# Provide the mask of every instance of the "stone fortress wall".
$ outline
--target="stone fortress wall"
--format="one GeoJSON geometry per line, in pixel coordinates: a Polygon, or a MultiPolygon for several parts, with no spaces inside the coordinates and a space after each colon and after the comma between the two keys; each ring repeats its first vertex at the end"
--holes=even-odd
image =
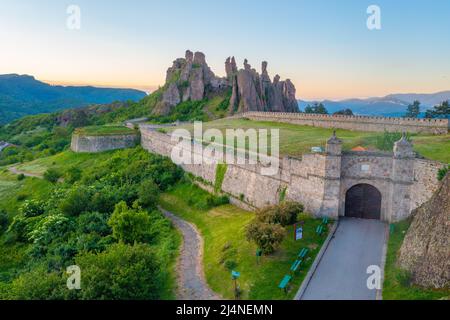
{"type": "Polygon", "coordinates": [[[358,131],[385,132],[383,131],[394,132],[424,133],[435,134],[447,134],[450,128],[450,123],[449,119],[424,119],[402,118],[387,117],[365,116],[324,115],[318,114],[292,113],[274,112],[245,112],[233,117],[242,118],[246,118],[258,121],[267,121],[278,122],[319,127],[327,128],[344,129],[358,131]]]}
{"type": "Polygon", "coordinates": [[[107,151],[134,147],[139,144],[139,134],[106,135],[102,136],[89,136],[85,135],[73,134],[71,142],[71,150],[75,152],[84,153],[95,153],[107,151]]]}
{"type": "MultiPolygon", "coordinates": [[[[287,199],[303,203],[307,211],[317,216],[328,216],[334,218],[345,215],[345,195],[352,186],[363,183],[369,184],[377,188],[382,195],[381,220],[391,222],[398,221],[409,216],[412,210],[429,200],[438,187],[437,172],[444,166],[440,162],[417,159],[412,150],[412,146],[403,139],[397,143],[394,152],[389,153],[381,152],[342,152],[342,142],[333,136],[327,143],[327,149],[325,153],[306,154],[300,159],[289,157],[280,158],[279,173],[274,176],[266,176],[261,174],[262,165],[238,164],[228,165],[222,187],[222,191],[237,199],[241,199],[252,207],[257,208],[279,203],[281,194],[285,193],[287,199]]],[[[168,135],[148,126],[141,125],[141,143],[144,148],[152,152],[170,157],[176,142],[168,135]]],[[[217,164],[182,165],[183,169],[212,184],[215,184],[217,164]]],[[[195,148],[189,147],[186,151],[191,152],[191,156],[195,155],[195,148]]],[[[213,163],[213,159],[208,159],[213,163]]]]}

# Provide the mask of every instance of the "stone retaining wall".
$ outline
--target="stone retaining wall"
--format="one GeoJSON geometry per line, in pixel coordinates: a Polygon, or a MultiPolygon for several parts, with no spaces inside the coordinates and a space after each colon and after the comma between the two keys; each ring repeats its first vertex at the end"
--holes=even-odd
{"type": "Polygon", "coordinates": [[[95,153],[107,151],[112,150],[130,148],[134,147],[139,144],[139,134],[112,135],[98,136],[88,136],[76,134],[73,134],[71,144],[71,150],[75,152],[82,153],[95,153]]]}
{"type": "Polygon", "coordinates": [[[383,131],[394,132],[424,133],[437,134],[447,134],[450,127],[450,121],[447,119],[421,119],[405,118],[383,117],[359,116],[328,115],[297,113],[256,112],[249,112],[234,116],[238,118],[246,118],[258,121],[270,121],[318,127],[344,129],[358,131],[385,132],[383,131]]]}
{"type": "MultiPolygon", "coordinates": [[[[328,216],[334,218],[345,215],[345,194],[353,186],[360,183],[367,183],[376,187],[383,194],[382,205],[382,220],[391,222],[403,219],[409,215],[411,211],[429,199],[438,187],[437,172],[443,165],[438,162],[412,158],[404,159],[396,158],[393,153],[362,153],[326,154],[328,153],[306,154],[300,159],[288,157],[280,159],[279,174],[272,176],[266,176],[261,174],[262,165],[239,164],[229,164],[222,186],[222,191],[237,199],[241,199],[252,207],[259,208],[272,204],[277,204],[280,200],[280,194],[285,192],[287,199],[301,202],[307,210],[317,216],[328,216]]],[[[171,157],[173,148],[178,143],[171,140],[171,136],[141,125],[141,144],[146,150],[169,157],[171,157]]],[[[217,164],[182,165],[183,169],[213,185],[215,181],[217,164]]],[[[194,144],[182,149],[193,157],[196,153],[194,144]]]]}

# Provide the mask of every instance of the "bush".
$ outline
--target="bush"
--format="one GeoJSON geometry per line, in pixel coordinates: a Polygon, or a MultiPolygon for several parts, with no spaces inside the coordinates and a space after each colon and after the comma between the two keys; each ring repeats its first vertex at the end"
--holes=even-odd
{"type": "Polygon", "coordinates": [[[43,265],[29,272],[22,274],[12,282],[5,298],[13,300],[60,300],[64,299],[64,292],[67,291],[66,282],[62,274],[54,272],[49,274],[43,265]]]}
{"type": "Polygon", "coordinates": [[[283,226],[294,225],[297,221],[297,216],[303,212],[303,205],[293,202],[284,202],[279,205],[275,206],[269,206],[262,209],[258,210],[256,214],[258,220],[265,223],[274,224],[279,224],[283,226]]]}
{"type": "Polygon", "coordinates": [[[113,214],[108,221],[108,225],[112,228],[114,237],[121,242],[128,244],[132,244],[138,242],[147,242],[151,241],[151,233],[150,235],[151,223],[149,213],[139,210],[129,208],[126,203],[123,201],[117,204],[113,214]]]}
{"type": "Polygon", "coordinates": [[[52,183],[57,183],[58,181],[61,177],[61,175],[57,170],[53,169],[48,169],[44,174],[44,179],[52,183]]]}
{"type": "Polygon", "coordinates": [[[44,214],[45,210],[45,205],[46,205],[43,201],[35,200],[28,200],[23,203],[19,210],[21,214],[25,217],[35,217],[44,214]]]}
{"type": "Polygon", "coordinates": [[[70,184],[72,184],[80,180],[82,176],[82,170],[77,167],[72,167],[68,169],[65,175],[65,181],[70,184]]]}
{"type": "Polygon", "coordinates": [[[3,210],[0,210],[0,234],[4,232],[8,226],[9,222],[9,218],[7,213],[3,210]]]}
{"type": "Polygon", "coordinates": [[[447,166],[443,168],[438,171],[438,180],[441,181],[444,179],[450,169],[450,165],[447,166]]]}
{"type": "Polygon", "coordinates": [[[46,245],[50,244],[53,240],[62,238],[69,231],[70,227],[70,222],[68,218],[60,214],[56,214],[47,216],[41,220],[35,228],[30,232],[28,236],[29,240],[36,244],[42,245],[46,245]]]}
{"type": "Polygon", "coordinates": [[[79,216],[77,220],[78,233],[83,234],[95,233],[99,235],[104,236],[110,235],[112,231],[108,223],[107,215],[96,212],[88,212],[90,213],[85,213],[79,216]]]}
{"type": "Polygon", "coordinates": [[[87,300],[157,300],[162,298],[165,285],[165,279],[167,271],[161,267],[161,263],[154,251],[147,245],[137,244],[133,246],[122,244],[117,244],[112,246],[106,251],[98,254],[86,253],[76,258],[76,264],[79,265],[82,271],[82,289],[78,293],[80,299],[87,300]]]}
{"type": "Polygon", "coordinates": [[[217,207],[223,205],[229,204],[230,201],[228,196],[220,196],[208,195],[206,198],[206,204],[208,208],[212,208],[217,207]]]}
{"type": "Polygon", "coordinates": [[[266,255],[273,253],[282,242],[286,233],[284,228],[281,225],[265,223],[257,220],[255,220],[247,226],[246,231],[246,236],[247,240],[255,242],[258,247],[266,255]]]}
{"type": "Polygon", "coordinates": [[[27,177],[22,173],[17,176],[17,180],[20,181],[24,180],[26,178],[27,177]]]}
{"type": "Polygon", "coordinates": [[[156,208],[159,195],[160,191],[158,187],[154,182],[153,180],[148,179],[143,182],[140,186],[138,190],[138,200],[139,204],[148,209],[154,209],[156,208]]]}
{"type": "Polygon", "coordinates": [[[84,212],[90,211],[90,206],[91,196],[92,190],[89,188],[84,186],[80,186],[70,190],[66,196],[62,201],[59,206],[60,209],[64,214],[72,216],[77,216],[84,212]]]}

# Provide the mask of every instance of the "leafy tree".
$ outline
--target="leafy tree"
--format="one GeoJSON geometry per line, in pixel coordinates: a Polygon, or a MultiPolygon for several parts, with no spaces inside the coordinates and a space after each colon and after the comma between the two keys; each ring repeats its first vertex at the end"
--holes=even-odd
{"type": "Polygon", "coordinates": [[[413,104],[408,105],[406,114],[405,115],[406,118],[418,118],[418,117],[420,113],[420,101],[416,100],[413,103],[413,104]]]}
{"type": "Polygon", "coordinates": [[[76,258],[76,263],[83,270],[82,289],[78,293],[80,299],[87,300],[154,300],[161,299],[164,291],[164,279],[167,275],[167,270],[162,268],[160,260],[155,253],[148,245],[138,244],[131,246],[123,244],[117,244],[112,246],[106,251],[98,254],[90,253],[86,253],[76,258]]]}
{"type": "Polygon", "coordinates": [[[261,249],[263,253],[267,255],[272,253],[276,250],[283,240],[285,236],[285,229],[281,225],[275,224],[266,223],[256,220],[255,220],[247,226],[246,231],[246,236],[247,240],[255,242],[257,246],[261,249]]]}
{"type": "Polygon", "coordinates": [[[335,112],[334,115],[338,115],[353,116],[354,114],[352,110],[348,108],[346,109],[345,109],[335,112]]]}
{"type": "Polygon", "coordinates": [[[426,111],[425,117],[428,118],[450,118],[450,107],[449,102],[448,100],[443,102],[439,105],[433,107],[435,108],[426,111]]]}
{"type": "Polygon", "coordinates": [[[147,242],[151,240],[151,233],[150,235],[151,224],[150,217],[148,213],[137,208],[129,208],[126,203],[123,201],[116,205],[114,212],[108,221],[108,225],[112,228],[114,237],[121,242],[128,244],[132,244],[138,242],[147,242]]]}
{"type": "Polygon", "coordinates": [[[52,215],[49,215],[42,219],[32,231],[28,235],[30,241],[36,244],[47,245],[51,243],[54,239],[58,239],[63,237],[70,229],[70,220],[66,217],[61,214],[56,214],[52,215]]]}
{"type": "Polygon", "coordinates": [[[61,179],[61,173],[54,169],[50,168],[44,174],[44,179],[52,183],[57,183],[59,179],[60,177],[61,179]]]}
{"type": "Polygon", "coordinates": [[[307,105],[305,109],[305,113],[320,114],[328,114],[328,112],[323,103],[314,102],[312,106],[311,105],[307,105]]]}
{"type": "Polygon", "coordinates": [[[139,204],[148,209],[152,209],[156,208],[156,206],[160,191],[158,187],[153,181],[154,180],[147,179],[141,184],[139,188],[138,193],[139,199],[138,197],[139,204]]]}

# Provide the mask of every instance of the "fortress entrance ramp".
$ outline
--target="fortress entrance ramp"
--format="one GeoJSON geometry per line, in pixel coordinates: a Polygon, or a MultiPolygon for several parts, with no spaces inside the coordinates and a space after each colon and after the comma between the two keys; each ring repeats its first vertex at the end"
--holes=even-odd
{"type": "Polygon", "coordinates": [[[308,285],[299,300],[375,300],[381,297],[381,291],[376,289],[369,289],[367,283],[368,278],[374,273],[367,273],[369,266],[377,266],[381,271],[384,267],[385,244],[387,239],[388,225],[378,220],[362,219],[344,217],[340,220],[339,225],[308,285]]]}

